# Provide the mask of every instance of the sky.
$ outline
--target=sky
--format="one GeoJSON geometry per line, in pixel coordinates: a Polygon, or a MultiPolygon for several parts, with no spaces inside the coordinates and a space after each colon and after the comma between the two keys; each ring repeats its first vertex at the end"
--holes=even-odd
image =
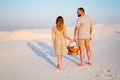
{"type": "Polygon", "coordinates": [[[76,10],[77,12],[77,8],[82,7],[85,9],[85,13],[90,16],[93,22],[93,24],[107,24],[120,23],[120,0],[0,0],[0,30],[6,30],[23,29],[27,29],[44,28],[50,28],[55,25],[56,18],[59,16],[63,16],[65,22],[65,26],[70,27],[74,27],[76,23],[77,15],[76,10]]]}

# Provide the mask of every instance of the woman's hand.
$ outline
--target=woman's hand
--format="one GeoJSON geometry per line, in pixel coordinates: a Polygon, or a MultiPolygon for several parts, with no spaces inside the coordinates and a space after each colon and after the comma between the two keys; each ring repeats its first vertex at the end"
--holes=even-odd
{"type": "Polygon", "coordinates": [[[70,39],[70,42],[73,42],[73,39],[70,39]]]}

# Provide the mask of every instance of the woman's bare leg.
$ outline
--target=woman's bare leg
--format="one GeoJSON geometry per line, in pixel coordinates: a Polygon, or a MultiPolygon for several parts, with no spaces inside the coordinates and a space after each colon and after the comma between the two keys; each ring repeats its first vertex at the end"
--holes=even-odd
{"type": "Polygon", "coordinates": [[[58,55],[58,69],[61,70],[62,70],[62,55],[58,55]]]}

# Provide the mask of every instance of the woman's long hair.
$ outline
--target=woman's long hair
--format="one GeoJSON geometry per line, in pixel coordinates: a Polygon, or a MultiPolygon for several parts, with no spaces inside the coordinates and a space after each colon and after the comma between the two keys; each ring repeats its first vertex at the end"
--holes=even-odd
{"type": "Polygon", "coordinates": [[[56,24],[57,30],[62,31],[64,26],[64,20],[62,16],[58,16],[56,20],[56,24]]]}

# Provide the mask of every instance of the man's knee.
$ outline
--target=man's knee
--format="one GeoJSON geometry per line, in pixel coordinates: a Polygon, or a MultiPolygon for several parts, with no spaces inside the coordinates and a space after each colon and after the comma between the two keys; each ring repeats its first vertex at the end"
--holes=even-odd
{"type": "Polygon", "coordinates": [[[84,51],[84,47],[83,46],[79,46],[80,51],[84,51]]]}
{"type": "Polygon", "coordinates": [[[89,51],[90,51],[90,46],[86,47],[86,50],[89,51]]]}

